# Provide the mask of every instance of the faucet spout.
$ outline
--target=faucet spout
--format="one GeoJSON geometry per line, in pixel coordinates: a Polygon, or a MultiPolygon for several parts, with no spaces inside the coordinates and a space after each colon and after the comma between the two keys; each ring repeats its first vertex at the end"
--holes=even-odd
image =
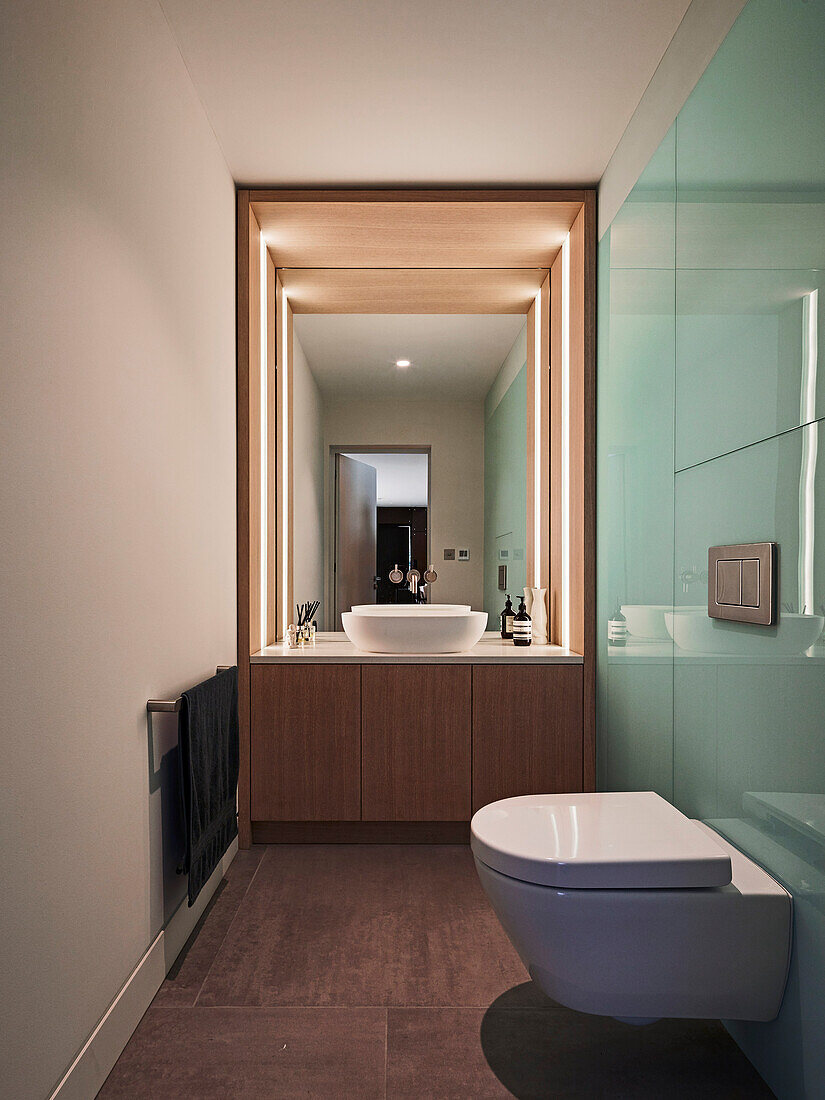
{"type": "Polygon", "coordinates": [[[708,579],[707,571],[699,571],[695,564],[688,569],[683,569],[679,576],[682,583],[682,589],[683,593],[687,593],[691,584],[698,583],[706,583],[708,579]]]}

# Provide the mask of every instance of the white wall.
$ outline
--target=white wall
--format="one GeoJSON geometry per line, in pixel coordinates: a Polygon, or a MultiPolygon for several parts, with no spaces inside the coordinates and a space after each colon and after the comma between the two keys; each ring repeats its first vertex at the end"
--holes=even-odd
{"type": "Polygon", "coordinates": [[[156,0],[33,0],[3,6],[0,53],[0,241],[0,369],[2,376],[0,515],[0,698],[2,702],[2,903],[0,907],[0,1058],[3,1095],[25,1098],[47,1096],[149,945],[150,891],[146,699],[175,694],[235,658],[234,186],[156,0]]]}
{"type": "Polygon", "coordinates": [[[320,392],[299,340],[293,331],[293,587],[296,604],[318,599],[323,603],[319,613],[319,627],[323,627],[324,597],[324,485],[323,404],[320,392]]]}
{"type": "Polygon", "coordinates": [[[483,602],[483,500],[484,425],[483,400],[469,402],[361,400],[337,403],[327,402],[325,409],[325,454],[334,445],[351,447],[354,452],[362,445],[419,445],[431,447],[431,497],[429,517],[431,554],[439,577],[432,591],[433,602],[460,602],[481,610],[483,602]],[[469,548],[470,562],[443,561],[443,548],[469,548]]]}
{"type": "Polygon", "coordinates": [[[351,453],[349,457],[373,467],[376,471],[376,495],[378,507],[391,507],[412,508],[427,507],[429,488],[429,454],[421,452],[390,452],[384,453],[371,451],[363,453],[351,453]]]}
{"type": "MultiPolygon", "coordinates": [[[[527,326],[526,321],[515,339],[484,399],[484,409],[485,421],[490,418],[509,389],[527,359],[527,326]]],[[[525,422],[525,438],[527,434],[527,426],[525,422]]]]}

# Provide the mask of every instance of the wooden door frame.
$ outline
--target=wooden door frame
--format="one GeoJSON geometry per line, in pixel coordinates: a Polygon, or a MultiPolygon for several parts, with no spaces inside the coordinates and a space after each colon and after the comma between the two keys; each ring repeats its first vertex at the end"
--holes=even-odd
{"type": "MultiPolygon", "coordinates": [[[[578,341],[575,363],[571,357],[570,376],[578,396],[577,423],[570,426],[571,449],[579,463],[581,480],[571,487],[571,515],[577,514],[576,582],[579,601],[580,647],[584,657],[582,790],[595,790],[595,660],[596,626],[595,595],[596,573],[595,543],[596,315],[596,193],[594,189],[407,189],[385,188],[359,189],[237,189],[236,345],[237,355],[237,565],[240,768],[238,791],[239,844],[243,849],[251,845],[250,766],[251,708],[250,655],[255,652],[253,615],[260,618],[260,545],[253,533],[260,526],[260,485],[253,458],[260,454],[260,391],[252,365],[260,358],[260,230],[252,204],[267,202],[537,202],[580,203],[578,258],[581,268],[581,298],[576,337],[578,341]]],[[[549,549],[551,590],[554,584],[553,553],[559,536],[553,506],[560,474],[551,449],[548,476],[549,549]]],[[[554,335],[551,331],[549,354],[550,362],[548,432],[551,444],[555,434],[553,392],[557,372],[554,366],[554,335]]],[[[267,333],[269,375],[272,379],[278,352],[276,338],[267,333]]],[[[268,478],[270,500],[274,500],[275,478],[268,478]]],[[[268,438],[274,452],[273,415],[268,438]]],[[[555,292],[551,268],[550,311],[555,292]]],[[[549,591],[551,621],[553,596],[549,591]]]]}

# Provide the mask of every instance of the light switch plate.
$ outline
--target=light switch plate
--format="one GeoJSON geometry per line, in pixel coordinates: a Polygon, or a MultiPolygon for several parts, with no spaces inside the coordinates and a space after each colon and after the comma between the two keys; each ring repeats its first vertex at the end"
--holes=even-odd
{"type": "Polygon", "coordinates": [[[766,542],[711,547],[708,552],[708,616],[717,618],[760,625],[774,625],[776,612],[776,559],[777,547],[775,543],[766,542]]]}
{"type": "Polygon", "coordinates": [[[468,561],[470,557],[470,553],[469,549],[458,549],[458,561],[468,561]]]}
{"type": "Polygon", "coordinates": [[[451,561],[455,560],[455,548],[445,548],[443,552],[444,560],[447,561],[451,561]]]}

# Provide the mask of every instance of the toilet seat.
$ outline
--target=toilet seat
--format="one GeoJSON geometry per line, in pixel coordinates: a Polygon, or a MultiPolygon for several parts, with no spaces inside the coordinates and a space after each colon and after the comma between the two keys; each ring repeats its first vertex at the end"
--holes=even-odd
{"type": "Polygon", "coordinates": [[[653,889],[719,887],[730,883],[732,875],[730,855],[711,836],[653,791],[620,793],[532,795],[509,798],[485,806],[474,815],[471,826],[471,846],[476,858],[499,873],[527,882],[559,888],[580,889],[653,889]]]}

